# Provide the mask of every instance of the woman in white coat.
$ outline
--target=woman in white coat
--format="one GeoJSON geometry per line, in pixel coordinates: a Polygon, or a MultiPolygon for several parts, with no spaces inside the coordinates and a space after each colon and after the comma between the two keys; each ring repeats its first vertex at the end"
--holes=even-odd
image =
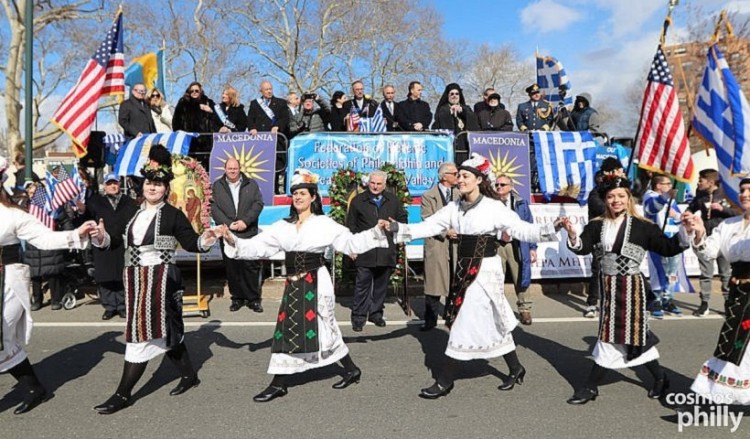
{"type": "MultiPolygon", "coordinates": [[[[30,284],[30,274],[28,265],[21,263],[21,240],[26,241],[41,249],[83,249],[88,243],[88,234],[98,228],[93,221],[88,221],[74,231],[52,232],[33,216],[12,203],[6,191],[0,186],[0,266],[0,313],[2,320],[0,327],[0,373],[9,373],[24,387],[26,394],[22,403],[14,411],[15,415],[28,412],[48,398],[48,394],[38,379],[23,347],[30,339],[32,324],[29,290],[30,284]]],[[[0,157],[0,179],[7,168],[7,159],[0,157]]]]}

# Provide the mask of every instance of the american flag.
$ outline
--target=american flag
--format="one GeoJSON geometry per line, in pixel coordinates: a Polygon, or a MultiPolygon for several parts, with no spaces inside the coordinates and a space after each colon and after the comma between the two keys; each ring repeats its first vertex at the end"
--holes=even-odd
{"type": "Polygon", "coordinates": [[[51,215],[51,209],[45,189],[43,185],[37,183],[35,193],[30,200],[29,209],[29,213],[35,217],[47,227],[51,230],[55,230],[55,222],[51,215]]]}
{"type": "Polygon", "coordinates": [[[353,102],[350,108],[349,120],[348,121],[347,131],[353,132],[354,131],[359,131],[360,125],[361,120],[360,115],[356,107],[353,102]]]}
{"type": "Polygon", "coordinates": [[[74,87],[67,94],[52,118],[52,122],[69,135],[74,143],[73,150],[77,157],[81,157],[86,154],[91,130],[95,120],[100,96],[111,95],[123,95],[125,87],[124,82],[124,66],[122,20],[122,13],[118,12],[117,16],[111,28],[97,50],[88,62],[74,87]]]}
{"type": "Polygon", "coordinates": [[[641,128],[637,146],[637,155],[640,167],[646,169],[667,174],[680,181],[686,182],[691,179],[694,169],[687,136],[673,83],[673,78],[661,46],[659,46],[650,68],[642,106],[640,124],[641,128]]]}
{"type": "Polygon", "coordinates": [[[76,179],[71,178],[67,172],[62,166],[60,169],[52,197],[51,207],[53,211],[64,205],[68,201],[72,200],[81,193],[81,189],[75,180],[76,179]]]}

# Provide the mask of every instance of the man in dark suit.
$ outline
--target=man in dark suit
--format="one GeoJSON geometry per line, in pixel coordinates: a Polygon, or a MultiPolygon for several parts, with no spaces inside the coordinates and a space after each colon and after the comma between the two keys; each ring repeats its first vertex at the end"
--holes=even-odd
{"type": "Polygon", "coordinates": [[[352,99],[344,103],[343,108],[346,115],[350,114],[352,106],[353,106],[359,114],[360,118],[368,118],[373,117],[378,107],[378,102],[364,95],[364,83],[360,80],[352,82],[352,93],[353,95],[352,99]]]}
{"type": "Polygon", "coordinates": [[[386,124],[386,131],[402,131],[397,118],[399,115],[398,105],[395,101],[395,88],[391,85],[387,85],[383,87],[383,101],[379,104],[386,124]]]}
{"type": "Polygon", "coordinates": [[[118,122],[123,129],[125,137],[129,139],[135,138],[148,133],[155,133],[156,129],[149,105],[145,100],[146,96],[146,88],[144,84],[138,83],[131,88],[131,96],[121,104],[118,115],[118,122]]]}
{"type": "Polygon", "coordinates": [[[283,176],[285,172],[286,162],[286,158],[287,142],[284,136],[289,137],[289,130],[290,112],[286,100],[274,96],[272,84],[267,80],[261,82],[260,87],[261,97],[250,102],[248,113],[248,124],[247,128],[250,133],[254,135],[260,132],[266,132],[279,133],[285,135],[277,137],[276,182],[276,189],[277,193],[283,193],[283,176]]]}
{"type": "Polygon", "coordinates": [[[423,87],[419,81],[412,81],[409,85],[409,89],[407,99],[399,103],[399,120],[404,131],[423,131],[427,129],[432,121],[432,113],[430,109],[429,104],[421,99],[423,87]]]}
{"type": "MultiPolygon", "coordinates": [[[[389,234],[389,248],[377,248],[353,257],[357,270],[351,315],[352,329],[356,332],[362,331],[367,319],[380,328],[386,325],[383,315],[385,298],[390,275],[397,263],[397,248],[389,234]]],[[[385,190],[387,175],[384,171],[372,171],[369,177],[368,190],[356,195],[349,204],[346,221],[346,226],[354,233],[365,231],[377,225],[379,219],[393,219],[402,223],[407,223],[407,214],[401,201],[392,193],[385,190]]]]}
{"type": "Polygon", "coordinates": [[[121,193],[119,177],[113,173],[108,173],[104,179],[104,196],[95,193],[86,201],[85,210],[87,216],[98,222],[103,221],[105,229],[110,236],[111,242],[110,246],[104,249],[93,246],[92,250],[95,273],[94,277],[99,289],[101,303],[104,308],[103,320],[108,320],[117,315],[125,319],[126,315],[123,279],[124,253],[123,237],[128,222],[135,214],[139,208],[135,201],[121,193]]]}
{"type": "MultiPolygon", "coordinates": [[[[212,193],[211,214],[214,221],[217,225],[226,225],[237,236],[244,239],[253,237],[258,234],[258,219],[264,205],[261,193],[256,182],[241,173],[239,162],[234,158],[229,158],[225,164],[225,174],[212,184],[212,193]]],[[[246,305],[255,312],[262,312],[260,289],[260,266],[258,261],[252,260],[242,260],[229,258],[224,254],[222,241],[222,252],[231,299],[230,311],[234,312],[246,305]]]]}

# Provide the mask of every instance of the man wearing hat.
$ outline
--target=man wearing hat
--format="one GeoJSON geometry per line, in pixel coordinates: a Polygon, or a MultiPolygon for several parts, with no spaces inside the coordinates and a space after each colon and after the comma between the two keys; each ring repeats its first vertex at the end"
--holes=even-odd
{"type": "Polygon", "coordinates": [[[105,229],[111,238],[112,242],[110,246],[105,249],[92,246],[95,273],[94,277],[99,289],[101,303],[105,310],[102,316],[102,320],[108,320],[118,315],[124,319],[126,315],[123,278],[124,256],[124,248],[122,239],[127,223],[135,214],[138,209],[136,202],[121,193],[119,177],[113,173],[109,173],[104,178],[104,196],[96,193],[91,196],[86,204],[86,215],[98,223],[103,220],[105,229]]]}
{"type": "Polygon", "coordinates": [[[520,131],[549,131],[552,127],[554,116],[552,107],[549,102],[543,100],[539,86],[535,83],[525,89],[529,97],[529,101],[519,104],[516,115],[516,125],[520,131]]]}

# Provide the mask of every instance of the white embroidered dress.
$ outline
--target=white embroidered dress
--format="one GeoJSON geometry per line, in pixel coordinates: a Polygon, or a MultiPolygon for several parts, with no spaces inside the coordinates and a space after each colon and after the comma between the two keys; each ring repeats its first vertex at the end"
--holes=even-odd
{"type": "MultiPolygon", "coordinates": [[[[355,234],[327,216],[313,215],[303,222],[299,228],[294,224],[283,220],[275,223],[251,239],[238,239],[234,247],[225,243],[224,251],[228,257],[238,259],[262,259],[271,257],[280,251],[322,253],[332,246],[335,250],[349,255],[360,254],[377,247],[388,248],[388,242],[384,234],[378,227],[355,234]]],[[[322,266],[317,270],[319,351],[315,352],[294,354],[272,353],[268,370],[269,374],[292,374],[335,363],[348,354],[348,349],[343,340],[339,326],[335,318],[335,298],[331,277],[326,267],[322,266]]]]}
{"type": "MultiPolygon", "coordinates": [[[[464,361],[499,357],[516,349],[511,332],[519,323],[504,293],[504,275],[501,258],[496,255],[483,258],[479,272],[474,282],[468,287],[458,315],[451,328],[446,353],[449,357],[464,361]]],[[[483,197],[478,203],[464,212],[459,206],[459,201],[453,201],[419,224],[400,224],[395,238],[396,242],[404,242],[437,235],[452,227],[461,235],[481,235],[492,234],[500,238],[505,231],[513,238],[525,242],[556,241],[557,237],[552,223],[543,226],[528,223],[520,219],[516,213],[497,200],[483,197]]]]}
{"type": "MultiPolygon", "coordinates": [[[[5,372],[22,362],[28,356],[22,346],[29,343],[33,324],[31,316],[29,291],[30,283],[30,272],[28,264],[13,263],[4,266],[5,278],[3,295],[2,332],[3,349],[0,353],[0,372],[5,372]]],[[[84,249],[88,243],[88,239],[81,240],[75,230],[71,231],[52,232],[31,215],[19,209],[9,208],[0,204],[0,247],[18,244],[24,239],[40,249],[48,250],[55,249],[84,249]]]]}
{"type": "MultiPolygon", "coordinates": [[[[701,396],[712,400],[716,403],[726,403],[750,405],[750,347],[744,353],[738,365],[713,357],[707,360],[691,386],[691,390],[701,396]]],[[[708,259],[714,259],[720,252],[730,263],[739,262],[750,262],[750,224],[745,223],[742,216],[737,216],[725,220],[714,229],[711,235],[700,242],[695,248],[696,253],[708,259]]],[[[750,289],[750,285],[744,284],[736,287],[746,291],[750,289]]]]}

